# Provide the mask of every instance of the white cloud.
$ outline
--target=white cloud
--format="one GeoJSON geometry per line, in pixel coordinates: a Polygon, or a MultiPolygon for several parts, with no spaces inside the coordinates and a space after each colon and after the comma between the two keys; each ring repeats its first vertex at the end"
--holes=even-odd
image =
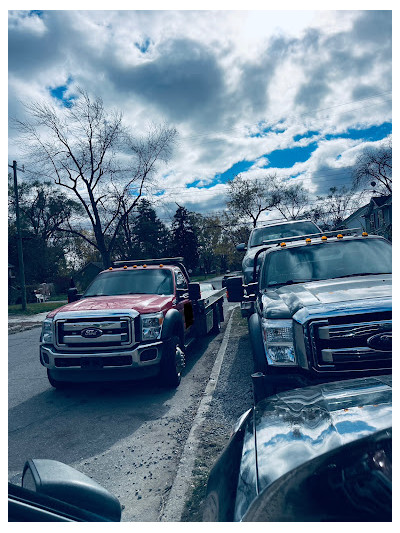
{"type": "MultiPolygon", "coordinates": [[[[246,174],[250,177],[267,171],[263,168],[271,151],[318,142],[318,148],[306,163],[298,163],[288,170],[274,169],[289,176],[304,171],[306,183],[313,192],[321,191],[330,181],[322,174],[353,163],[364,141],[324,140],[327,134],[341,134],[352,128],[363,128],[391,121],[391,21],[389,12],[359,11],[157,11],[45,11],[42,16],[31,16],[25,11],[12,11],[9,15],[9,115],[24,113],[18,101],[42,98],[51,99],[48,89],[63,85],[70,79],[93,94],[101,96],[107,106],[121,108],[127,123],[141,133],[149,123],[166,121],[177,127],[180,134],[178,147],[168,167],[160,169],[159,183],[166,188],[181,187],[181,200],[187,202],[190,209],[222,209],[224,198],[224,185],[184,192],[185,185],[199,180],[201,185],[212,183],[215,175],[223,173],[240,160],[255,162],[246,174]],[[249,132],[257,133],[262,125],[273,129],[261,137],[250,137],[249,132]],[[311,130],[317,134],[296,142],[292,139],[311,130]]],[[[15,132],[11,132],[9,152],[12,160],[18,154],[14,141],[15,132]]]]}

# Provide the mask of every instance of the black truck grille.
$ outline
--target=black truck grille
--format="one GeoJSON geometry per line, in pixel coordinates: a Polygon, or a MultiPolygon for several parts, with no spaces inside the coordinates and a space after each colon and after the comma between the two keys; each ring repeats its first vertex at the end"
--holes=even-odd
{"type": "Polygon", "coordinates": [[[315,370],[332,372],[339,371],[391,369],[392,363],[392,350],[391,346],[392,326],[391,313],[383,313],[379,315],[374,314],[334,317],[322,320],[312,320],[308,325],[310,347],[313,363],[315,370]]]}
{"type": "Polygon", "coordinates": [[[63,351],[82,351],[93,352],[110,349],[127,348],[133,345],[135,341],[133,322],[130,317],[97,317],[95,318],[78,318],[64,319],[56,321],[56,338],[57,346],[63,351]]]}

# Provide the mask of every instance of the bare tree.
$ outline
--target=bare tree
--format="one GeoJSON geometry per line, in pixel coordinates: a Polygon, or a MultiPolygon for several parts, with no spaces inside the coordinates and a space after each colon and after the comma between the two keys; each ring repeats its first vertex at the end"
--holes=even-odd
{"type": "Polygon", "coordinates": [[[353,171],[353,183],[358,188],[369,187],[371,182],[375,182],[378,186],[377,193],[384,195],[392,194],[392,143],[390,139],[387,143],[378,148],[367,148],[359,157],[353,171]]]}
{"type": "Polygon", "coordinates": [[[73,224],[69,221],[61,230],[79,236],[99,251],[105,268],[110,265],[112,253],[118,232],[151,182],[159,162],[165,162],[169,159],[177,131],[166,126],[152,126],[144,137],[134,138],[128,129],[123,126],[121,112],[106,112],[101,98],[97,97],[93,99],[83,90],[79,89],[78,97],[70,106],[62,108],[38,102],[26,105],[28,120],[13,120],[21,134],[21,140],[27,149],[31,167],[36,167],[43,177],[53,178],[56,184],[66,189],[79,200],[84,209],[85,219],[73,224]],[[93,231],[93,238],[88,232],[88,221],[93,231]]]}
{"type": "Polygon", "coordinates": [[[228,182],[228,200],[227,205],[229,210],[238,217],[243,218],[250,218],[254,227],[256,227],[258,219],[263,212],[269,211],[276,207],[278,199],[276,195],[276,175],[269,175],[262,179],[246,179],[238,175],[228,182]]]}
{"type": "Polygon", "coordinates": [[[294,220],[305,215],[310,206],[310,197],[308,192],[301,183],[293,183],[281,181],[276,183],[275,197],[276,199],[276,208],[286,220],[294,220]]]}
{"type": "Polygon", "coordinates": [[[344,186],[340,188],[334,187],[329,188],[329,193],[325,196],[318,196],[315,203],[308,214],[323,230],[333,229],[339,227],[343,221],[347,217],[360,206],[361,196],[355,193],[354,189],[344,186]]]}

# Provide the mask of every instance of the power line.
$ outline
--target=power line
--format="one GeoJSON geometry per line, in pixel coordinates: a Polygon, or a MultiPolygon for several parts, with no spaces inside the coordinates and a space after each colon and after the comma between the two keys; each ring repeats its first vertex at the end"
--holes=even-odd
{"type": "MultiPolygon", "coordinates": [[[[380,97],[386,94],[390,94],[393,92],[390,90],[368,97],[347,102],[346,103],[338,104],[324,108],[317,108],[303,113],[290,115],[276,119],[269,126],[267,122],[265,124],[265,128],[271,129],[275,126],[282,125],[282,123],[286,122],[292,118],[296,118],[306,116],[312,113],[316,113],[360,102],[369,100],[380,97]]],[[[210,132],[188,136],[182,136],[183,139],[188,140],[193,140],[210,136],[210,134],[228,133],[240,129],[244,129],[253,126],[259,126],[264,121],[257,121],[257,122],[242,126],[238,126],[222,130],[215,130],[210,132]]],[[[386,99],[371,105],[354,109],[356,110],[360,110],[378,105],[391,99],[386,99]]],[[[218,139],[213,139],[213,141],[218,141],[218,139]]]]}

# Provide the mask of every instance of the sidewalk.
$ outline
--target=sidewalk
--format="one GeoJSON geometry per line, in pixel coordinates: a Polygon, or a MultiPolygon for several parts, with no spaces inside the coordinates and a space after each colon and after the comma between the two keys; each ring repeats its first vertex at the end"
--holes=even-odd
{"type": "Polygon", "coordinates": [[[27,316],[8,316],[8,333],[10,334],[19,332],[27,330],[32,328],[41,326],[42,322],[46,317],[48,311],[44,312],[33,315],[27,316]]]}

